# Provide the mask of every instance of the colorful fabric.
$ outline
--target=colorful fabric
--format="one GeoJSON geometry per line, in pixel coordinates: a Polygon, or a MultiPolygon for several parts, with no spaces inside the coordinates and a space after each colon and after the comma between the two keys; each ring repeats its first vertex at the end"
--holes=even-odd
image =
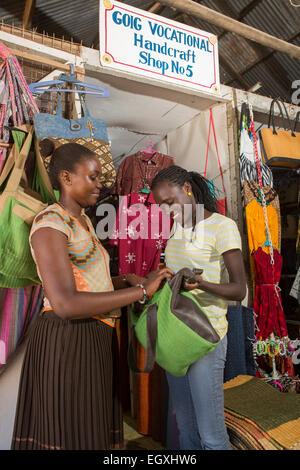
{"type": "Polygon", "coordinates": [[[270,445],[278,449],[291,450],[300,450],[300,395],[295,393],[283,393],[276,389],[259,378],[245,375],[241,375],[224,384],[224,402],[226,423],[229,429],[234,429],[237,436],[242,438],[250,434],[257,444],[253,444],[248,441],[248,448],[255,449],[256,445],[260,445],[263,449],[267,449],[270,445]]]}
{"type": "Polygon", "coordinates": [[[129,195],[123,196],[121,200],[114,229],[111,235],[110,244],[118,247],[119,253],[119,274],[135,273],[140,276],[145,276],[150,272],[157,269],[160,259],[161,252],[169,236],[171,221],[169,217],[164,214],[155,202],[152,193],[135,193],[129,195]]]}
{"type": "MultiPolygon", "coordinates": [[[[255,276],[255,271],[254,262],[252,254],[260,247],[264,245],[267,239],[267,235],[264,217],[264,210],[262,205],[259,190],[259,186],[253,181],[251,182],[244,182],[245,210],[245,214],[248,238],[248,242],[250,261],[250,269],[253,280],[255,276]]],[[[277,194],[271,187],[265,187],[263,188],[267,205],[266,209],[269,229],[271,236],[273,247],[280,251],[281,243],[281,225],[279,199],[277,194]]],[[[264,246],[262,250],[269,254],[270,250],[268,246],[264,246]]]]}
{"type": "MultiPolygon", "coordinates": [[[[9,140],[9,131],[4,127],[9,125],[10,121],[15,127],[25,123],[30,123],[33,119],[34,113],[38,113],[39,111],[34,99],[29,89],[26,81],[17,59],[13,56],[9,50],[4,44],[0,42],[0,56],[3,60],[3,62],[0,66],[0,80],[4,82],[4,90],[1,95],[0,112],[0,141],[7,143],[9,140]]],[[[7,149],[3,148],[0,148],[0,174],[3,168],[7,155],[7,149]]]]}
{"type": "Polygon", "coordinates": [[[270,254],[265,253],[261,248],[259,248],[253,253],[255,269],[255,286],[254,309],[257,327],[256,338],[260,337],[264,340],[273,332],[280,337],[288,336],[284,313],[282,306],[280,289],[278,285],[281,277],[282,261],[282,257],[277,250],[273,251],[274,264],[271,264],[270,254]]]}
{"type": "Polygon", "coordinates": [[[36,315],[39,313],[42,303],[43,292],[42,291],[41,286],[30,286],[25,288],[5,289],[0,289],[0,368],[5,364],[11,355],[16,349],[23,339],[36,315]]]}
{"type": "MultiPolygon", "coordinates": [[[[31,238],[34,233],[41,228],[48,227],[55,229],[65,234],[67,238],[68,253],[78,291],[97,292],[108,292],[114,290],[109,269],[109,255],[97,238],[95,231],[90,220],[85,214],[83,209],[82,214],[88,226],[88,230],[74,217],[58,204],[56,203],[49,206],[43,211],[38,214],[33,223],[30,235],[30,242],[31,250],[34,260],[36,261],[33,249],[31,243],[31,238]]],[[[121,315],[118,311],[96,316],[95,317],[111,326],[115,326],[116,319],[121,315]]],[[[49,300],[45,296],[44,303],[44,310],[52,310],[49,300]]],[[[39,277],[42,280],[40,275],[38,270],[39,277]]]]}
{"type": "MultiPolygon", "coordinates": [[[[199,268],[204,270],[202,276],[204,280],[214,283],[224,283],[228,282],[228,273],[224,263],[223,254],[227,251],[235,249],[241,249],[241,237],[236,223],[231,219],[220,214],[214,213],[209,217],[199,222],[196,226],[192,236],[191,229],[185,229],[176,223],[173,228],[165,250],[165,255],[166,265],[175,272],[183,268],[199,268]]],[[[226,318],[228,303],[225,299],[217,297],[209,293],[198,289],[191,291],[196,298],[208,317],[221,338],[225,336],[228,324],[226,318]]]]}
{"type": "Polygon", "coordinates": [[[163,169],[168,167],[174,165],[174,161],[173,157],[156,152],[151,155],[143,152],[138,152],[125,158],[122,162],[118,170],[116,182],[114,190],[114,194],[123,195],[141,191],[144,187],[144,182],[149,188],[153,180],[157,173],[163,169]]]}

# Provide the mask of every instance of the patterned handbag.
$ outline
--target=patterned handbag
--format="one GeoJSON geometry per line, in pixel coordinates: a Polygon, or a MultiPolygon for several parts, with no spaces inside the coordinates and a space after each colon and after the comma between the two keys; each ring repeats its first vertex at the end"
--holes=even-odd
{"type": "MultiPolygon", "coordinates": [[[[110,150],[105,121],[98,119],[93,119],[90,115],[85,102],[81,96],[80,96],[84,117],[77,119],[67,119],[63,117],[60,93],[58,93],[56,110],[56,114],[39,113],[34,115],[34,121],[36,140],[35,144],[36,152],[40,155],[40,144],[45,138],[52,139],[56,148],[63,144],[71,142],[81,144],[97,154],[101,163],[102,169],[102,173],[101,182],[105,188],[109,188],[115,183],[116,173],[110,150]]],[[[51,154],[44,161],[46,169],[51,158],[51,154]]]]}

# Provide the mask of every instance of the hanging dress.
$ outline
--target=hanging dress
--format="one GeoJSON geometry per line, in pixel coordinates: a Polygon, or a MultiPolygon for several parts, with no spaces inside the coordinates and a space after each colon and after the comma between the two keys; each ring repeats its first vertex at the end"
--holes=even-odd
{"type": "MultiPolygon", "coordinates": [[[[259,184],[253,181],[244,182],[245,214],[247,230],[250,261],[250,269],[253,280],[255,276],[255,271],[252,253],[265,243],[267,236],[264,217],[264,211],[261,198],[259,184]]],[[[281,243],[281,233],[280,208],[278,195],[274,189],[266,185],[263,189],[267,206],[266,210],[267,214],[269,228],[273,245],[280,253],[281,243]]],[[[269,252],[269,247],[264,247],[262,251],[269,252]]]]}
{"type": "Polygon", "coordinates": [[[282,257],[278,250],[273,250],[274,264],[271,264],[271,256],[260,247],[255,251],[253,255],[255,267],[255,287],[254,310],[256,315],[257,331],[256,336],[265,339],[273,332],[281,338],[288,335],[284,312],[282,306],[279,284],[282,266],[282,257]]]}

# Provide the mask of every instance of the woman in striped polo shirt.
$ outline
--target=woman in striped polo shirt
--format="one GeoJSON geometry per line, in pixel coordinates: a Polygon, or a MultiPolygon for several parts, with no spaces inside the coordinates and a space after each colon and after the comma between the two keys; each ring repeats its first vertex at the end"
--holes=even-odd
{"type": "Polygon", "coordinates": [[[236,223],[231,219],[217,213],[215,194],[210,183],[198,173],[189,171],[177,166],[172,166],[158,173],[152,183],[153,196],[162,209],[167,209],[169,214],[175,221],[165,251],[166,266],[175,272],[185,267],[202,269],[203,273],[185,283],[183,287],[195,295],[221,339],[215,350],[192,365],[185,377],[175,377],[166,372],[172,401],[176,416],[179,432],[180,448],[186,450],[202,449],[213,450],[231,450],[224,419],[223,377],[227,346],[227,326],[226,313],[229,300],[241,301],[246,296],[246,279],[241,249],[241,238],[236,223]]]}

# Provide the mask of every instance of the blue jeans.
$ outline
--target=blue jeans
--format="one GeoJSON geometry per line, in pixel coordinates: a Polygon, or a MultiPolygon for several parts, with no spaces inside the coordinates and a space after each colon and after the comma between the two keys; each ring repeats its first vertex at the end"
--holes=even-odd
{"type": "Polygon", "coordinates": [[[187,373],[184,377],[176,377],[167,372],[167,377],[173,410],[174,410],[179,431],[180,450],[232,450],[229,440],[224,419],[224,407],[223,376],[226,357],[227,345],[227,337],[225,336],[217,347],[210,353],[200,359],[190,367],[187,373]]]}

